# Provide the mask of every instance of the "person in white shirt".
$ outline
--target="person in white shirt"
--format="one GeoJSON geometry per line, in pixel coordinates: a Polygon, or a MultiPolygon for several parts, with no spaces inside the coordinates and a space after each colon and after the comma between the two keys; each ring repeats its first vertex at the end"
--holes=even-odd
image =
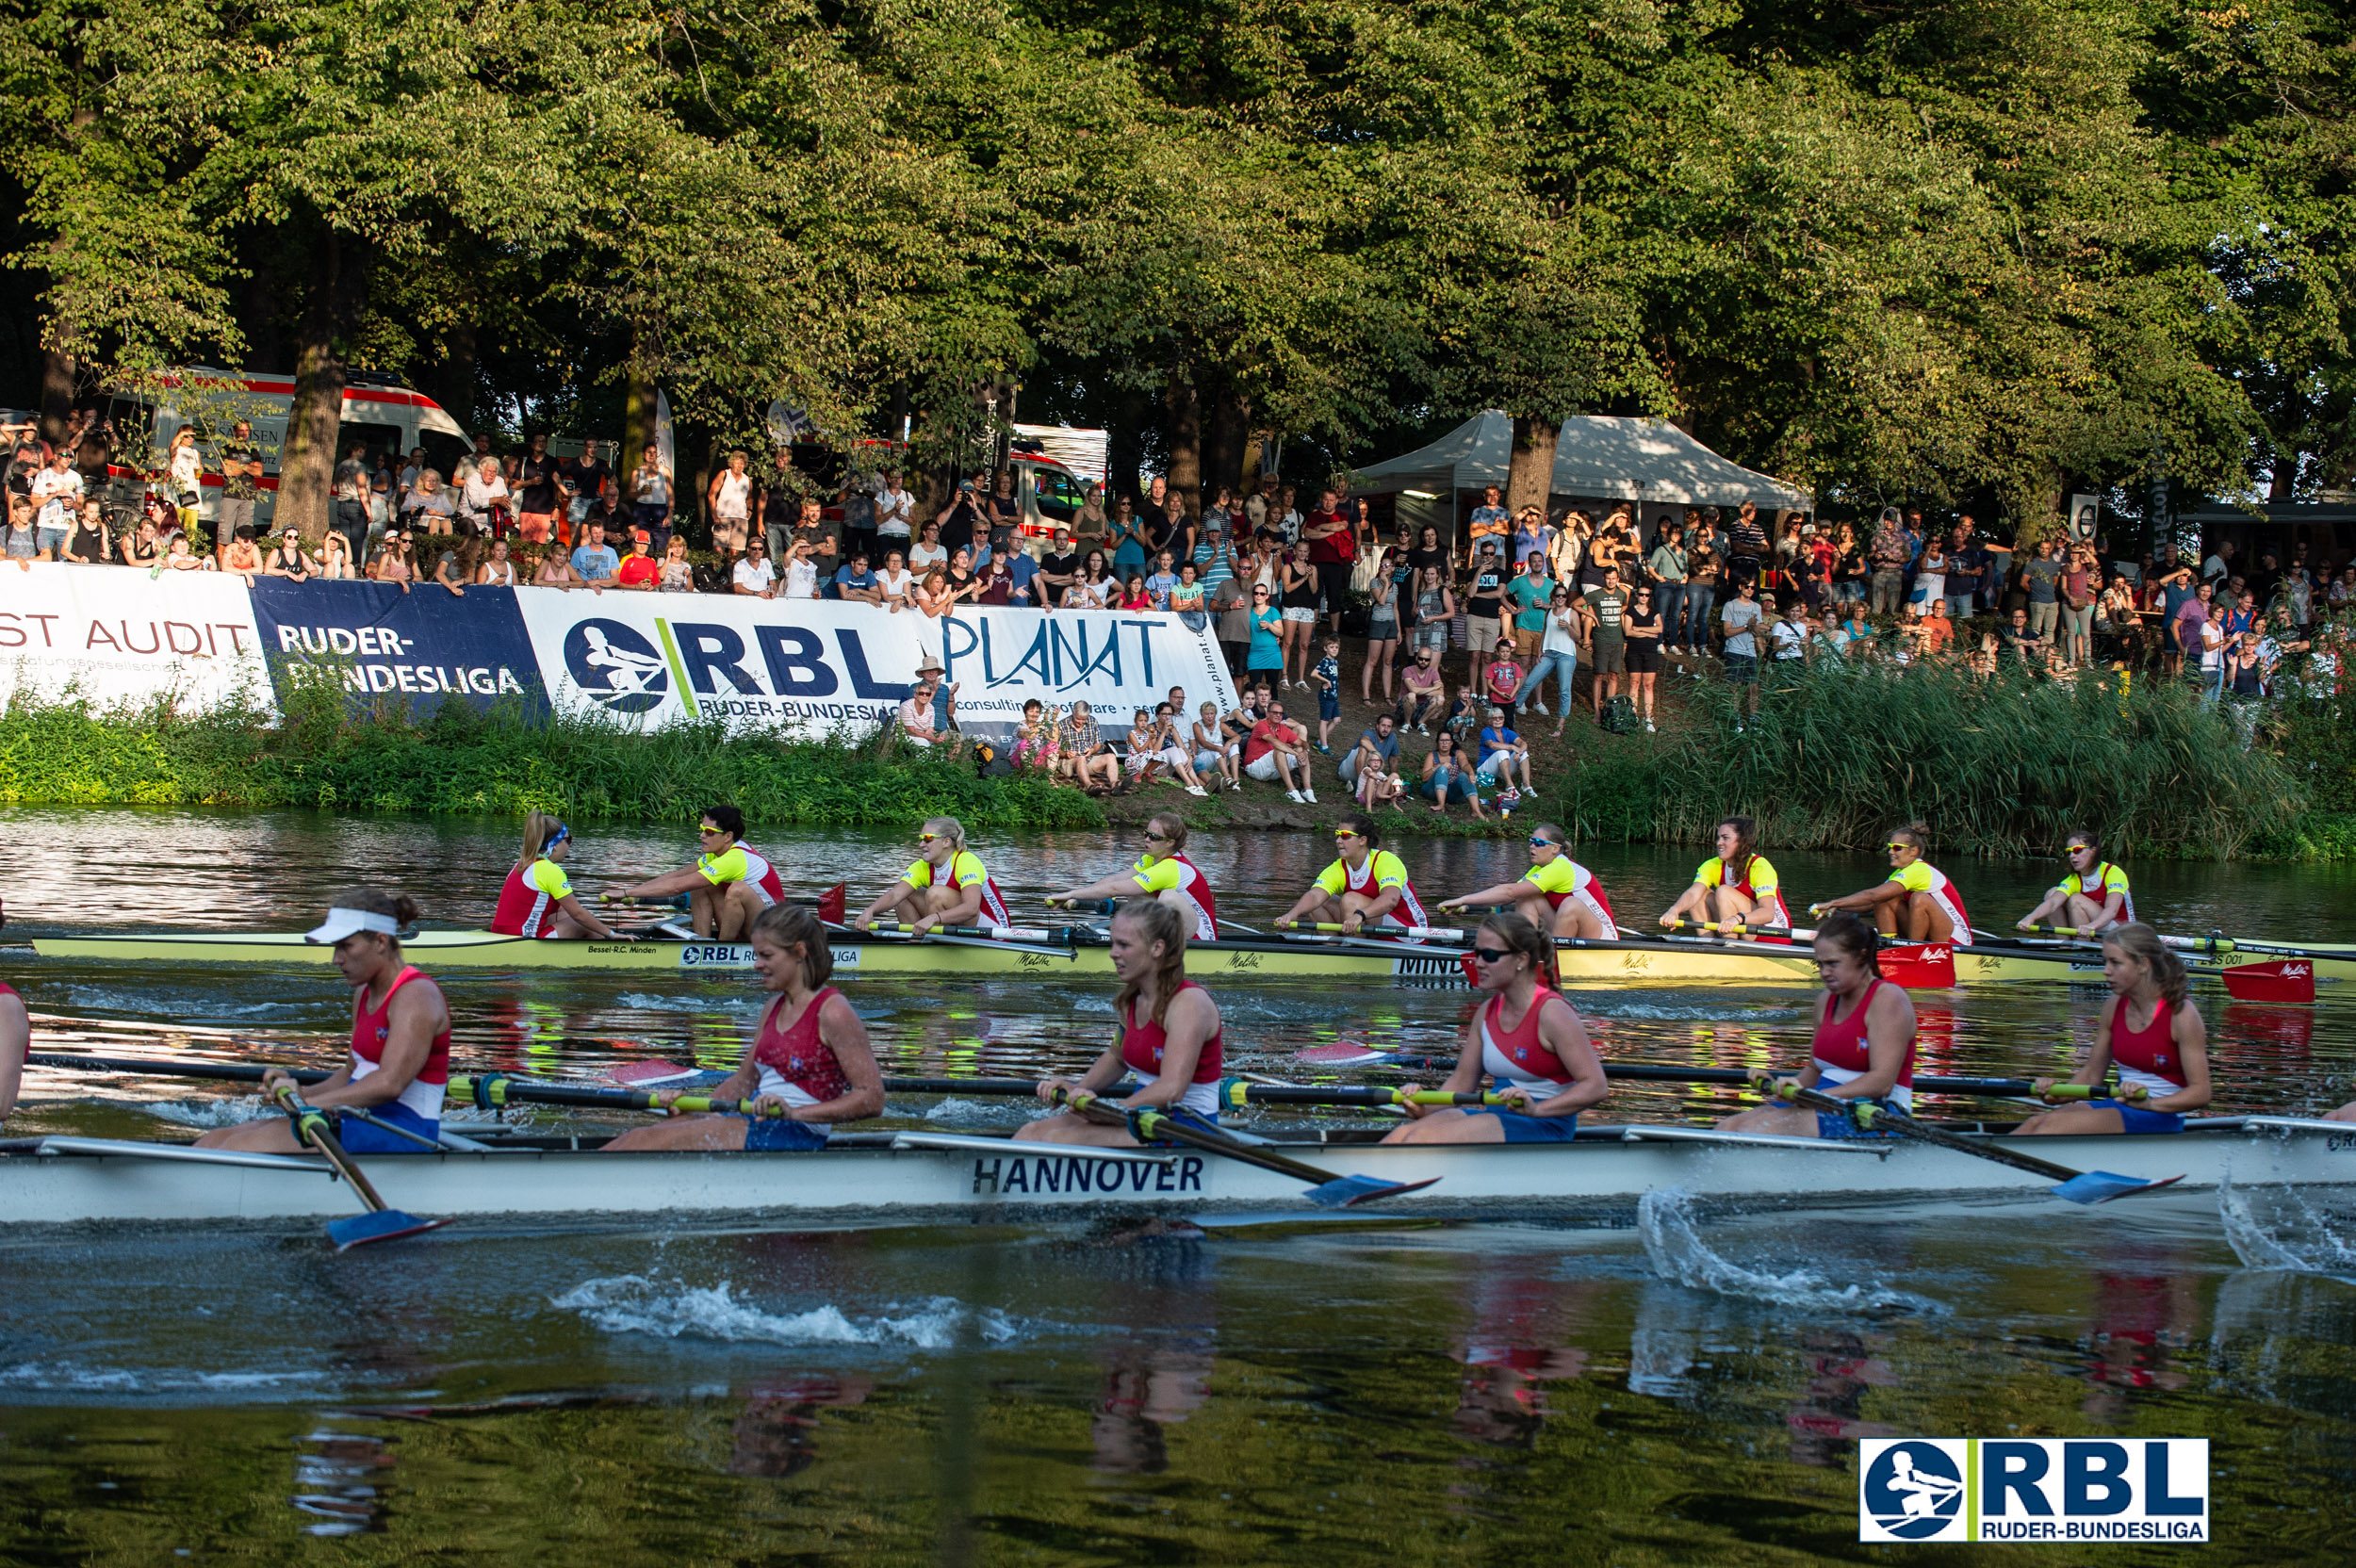
{"type": "Polygon", "coordinates": [[[877,587],[880,593],[879,602],[894,612],[910,606],[914,590],[914,576],[905,567],[902,550],[889,547],[884,553],[884,564],[875,574],[877,587]]]}
{"type": "Polygon", "coordinates": [[[787,599],[815,599],[818,596],[818,566],[810,557],[811,542],[806,538],[795,538],[785,567],[783,597],[787,599]]]}
{"type": "Polygon", "coordinates": [[[762,541],[757,534],[746,543],[744,555],[737,561],[732,573],[734,594],[766,599],[775,597],[775,571],[764,556],[762,541]]]}
{"type": "Polygon", "coordinates": [[[903,549],[910,538],[913,514],[913,496],[903,487],[901,473],[896,469],[888,471],[884,487],[875,499],[875,528],[881,548],[887,552],[892,548],[895,541],[903,549]]]}
{"type": "Polygon", "coordinates": [[[492,508],[508,498],[509,492],[496,457],[485,456],[466,473],[462,492],[459,513],[481,531],[488,531],[492,508]]]}
{"type": "Polygon", "coordinates": [[[1794,661],[1805,659],[1809,629],[1799,599],[1794,596],[1791,602],[1783,607],[1780,617],[1770,629],[1774,655],[1777,661],[1794,661]]]}
{"type": "Polygon", "coordinates": [[[61,448],[57,451],[49,466],[35,475],[30,483],[30,494],[38,508],[36,523],[37,550],[41,557],[53,561],[59,559],[75,516],[79,514],[85,485],[81,474],[74,468],[71,450],[61,448]]]}
{"type": "Polygon", "coordinates": [[[712,479],[707,499],[714,519],[713,544],[733,549],[745,548],[754,482],[747,472],[748,454],[741,449],[729,452],[728,468],[712,479]]]}
{"type": "Polygon", "coordinates": [[[921,577],[937,565],[947,566],[951,554],[940,542],[941,524],[936,520],[928,520],[923,526],[922,536],[909,554],[909,567],[921,577]]]}

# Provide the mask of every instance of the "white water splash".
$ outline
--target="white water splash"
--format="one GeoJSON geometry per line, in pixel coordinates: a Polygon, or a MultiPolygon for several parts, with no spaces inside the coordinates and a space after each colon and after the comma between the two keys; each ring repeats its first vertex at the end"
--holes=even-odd
{"type": "Polygon", "coordinates": [[[1808,1311],[1873,1315],[1945,1313],[1942,1304],[1903,1291],[1859,1283],[1839,1285],[1803,1268],[1779,1275],[1748,1268],[1717,1253],[1701,1237],[1692,1213],[1693,1196],[1679,1187],[1648,1191],[1638,1203],[1638,1232],[1655,1273],[1692,1289],[1808,1311]]]}
{"type": "Polygon", "coordinates": [[[224,1099],[156,1102],[140,1106],[147,1114],[180,1126],[205,1129],[232,1126],[283,1113],[257,1095],[224,1099]]]}
{"type": "Polygon", "coordinates": [[[2218,1207],[2226,1240],[2247,1268],[2316,1274],[2356,1281],[2356,1230],[2348,1216],[2330,1214],[2314,1206],[2302,1190],[2293,1187],[2236,1188],[2228,1172],[2218,1183],[2218,1207]]]}
{"type": "Polygon", "coordinates": [[[919,1113],[925,1120],[945,1125],[1001,1124],[1012,1121],[1027,1121],[1038,1114],[1039,1102],[1014,1099],[1002,1102],[953,1098],[943,1100],[928,1110],[919,1113]]]}
{"type": "Polygon", "coordinates": [[[646,1333],[672,1339],[689,1337],[732,1343],[874,1345],[896,1344],[939,1350],[955,1347],[970,1320],[978,1337],[987,1344],[1006,1344],[1021,1336],[1018,1325],[997,1311],[972,1312],[953,1298],[936,1297],[909,1304],[892,1303],[872,1317],[853,1318],[829,1302],[798,1314],[774,1315],[735,1298],[730,1282],[702,1288],[629,1275],[591,1279],[551,1301],[558,1308],[579,1312],[597,1327],[614,1333],[646,1333]]]}
{"type": "Polygon", "coordinates": [[[46,1394],[237,1392],[277,1389],[315,1383],[319,1375],[309,1371],[192,1372],[180,1370],[127,1369],[80,1365],[66,1362],[25,1362],[0,1368],[0,1390],[46,1394]]]}

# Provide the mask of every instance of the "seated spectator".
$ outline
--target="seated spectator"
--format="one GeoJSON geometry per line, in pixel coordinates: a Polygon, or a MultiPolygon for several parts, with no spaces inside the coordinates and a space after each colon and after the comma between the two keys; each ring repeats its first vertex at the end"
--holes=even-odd
{"type": "Polygon", "coordinates": [[[870,568],[868,552],[863,548],[854,551],[849,564],[838,568],[834,575],[833,596],[842,601],[880,606],[884,597],[883,589],[875,574],[870,568]]]}
{"type": "Polygon", "coordinates": [[[1418,792],[1432,803],[1432,813],[1443,816],[1451,798],[1468,801],[1477,819],[1487,819],[1479,796],[1480,778],[1452,734],[1444,728],[1435,739],[1432,750],[1424,758],[1418,792]]]}
{"type": "Polygon", "coordinates": [[[331,530],[322,535],[319,575],[323,580],[355,580],[359,576],[351,554],[349,544],[341,533],[331,530]]]}
{"type": "Polygon", "coordinates": [[[1529,748],[1508,723],[1505,710],[1493,705],[1487,711],[1487,724],[1479,732],[1480,758],[1476,770],[1480,777],[1498,783],[1504,788],[1499,799],[1500,810],[1510,812],[1518,801],[1519,792],[1515,787],[1515,776],[1518,770],[1520,789],[1534,789],[1530,771],[1529,748]]]}
{"type": "Polygon", "coordinates": [[[1185,784],[1189,793],[1201,796],[1208,794],[1194,765],[1192,753],[1180,730],[1178,703],[1183,701],[1183,689],[1171,688],[1173,700],[1157,704],[1153,717],[1153,727],[1162,760],[1175,772],[1185,784]]]}
{"type": "Polygon", "coordinates": [[[1192,723],[1190,739],[1194,751],[1193,762],[1198,775],[1216,775],[1234,790],[1241,790],[1240,743],[1232,738],[1220,722],[1216,703],[1206,701],[1201,705],[1198,718],[1192,723]]]}
{"type": "Polygon", "coordinates": [[[1179,565],[1178,580],[1170,591],[1169,609],[1180,612],[1203,612],[1206,605],[1204,586],[1198,580],[1196,565],[1190,561],[1179,565]]]}
{"type": "Polygon", "coordinates": [[[1428,645],[1418,645],[1414,662],[1402,672],[1399,704],[1393,716],[1399,728],[1412,728],[1422,734],[1430,734],[1432,722],[1444,721],[1448,710],[1448,689],[1438,663],[1438,651],[1428,645]]]}
{"type": "Polygon", "coordinates": [[[652,557],[650,530],[634,529],[631,535],[631,555],[621,563],[614,578],[616,585],[625,590],[653,592],[661,582],[661,566],[652,557]]]}
{"type": "Polygon", "coordinates": [[[300,530],[290,524],[280,531],[274,547],[265,559],[264,571],[266,575],[296,581],[305,580],[318,573],[318,564],[302,547],[300,530]]]}
{"type": "Polygon", "coordinates": [[[765,558],[765,546],[757,532],[746,543],[744,554],[735,564],[732,574],[733,592],[737,595],[768,599],[775,597],[775,574],[770,563],[765,558]]]}
{"type": "Polygon", "coordinates": [[[453,596],[464,596],[464,584],[473,581],[479,569],[481,546],[479,535],[460,537],[454,546],[447,546],[438,551],[433,580],[448,589],[453,596]]]}
{"type": "Polygon", "coordinates": [[[812,600],[818,597],[820,568],[815,559],[812,541],[797,534],[792,542],[782,573],[783,586],[780,597],[789,600],[812,600]]]}
{"type": "Polygon", "coordinates": [[[1111,746],[1104,741],[1088,700],[1078,698],[1058,726],[1058,767],[1085,790],[1092,792],[1118,788],[1121,778],[1119,763],[1111,746]]]}
{"type": "Polygon", "coordinates": [[[512,588],[516,585],[516,573],[507,539],[503,536],[493,539],[487,555],[478,569],[474,581],[483,586],[512,588]]]}
{"type": "Polygon", "coordinates": [[[1054,775],[1059,755],[1059,737],[1056,724],[1044,716],[1043,706],[1039,699],[1034,698],[1024,702],[1022,721],[1014,732],[1011,760],[1017,768],[1039,769],[1054,775]]]}
{"type": "Polygon", "coordinates": [[[1144,575],[1133,571],[1128,576],[1117,607],[1125,612],[1148,612],[1157,608],[1153,597],[1147,589],[1144,575]]]}
{"type": "Polygon", "coordinates": [[[1307,731],[1288,720],[1282,703],[1270,703],[1267,716],[1254,725],[1244,748],[1243,764],[1247,776],[1265,782],[1281,782],[1291,802],[1316,804],[1316,798],[1310,780],[1307,731]]]}
{"type": "Polygon", "coordinates": [[[263,572],[262,554],[255,542],[253,526],[247,525],[239,528],[221,550],[221,566],[222,570],[240,575],[249,588],[253,586],[254,579],[263,572]]]}
{"type": "Polygon", "coordinates": [[[594,585],[610,581],[617,576],[620,564],[615,551],[606,544],[602,526],[592,521],[585,526],[583,542],[572,550],[569,563],[575,574],[583,581],[594,585]]]}
{"type": "Polygon", "coordinates": [[[1344,783],[1355,790],[1361,772],[1371,766],[1388,772],[1397,770],[1401,745],[1395,716],[1386,712],[1378,716],[1372,727],[1363,731],[1354,747],[1338,763],[1339,776],[1344,783]]]}
{"type": "Polygon", "coordinates": [[[61,559],[69,563],[86,564],[111,564],[112,543],[101,502],[91,498],[82,504],[77,525],[65,545],[61,559]]]}
{"type": "MultiPolygon", "coordinates": [[[[920,671],[914,691],[897,710],[901,739],[922,750],[954,742],[952,711],[955,694],[961,683],[952,684],[944,692],[938,678],[941,672],[937,664],[929,660],[920,671]]],[[[747,545],[758,542],[758,534],[747,545]]]]}
{"type": "Polygon", "coordinates": [[[603,592],[598,585],[587,583],[572,569],[564,546],[551,544],[542,551],[532,580],[533,585],[564,589],[568,591],[576,587],[589,586],[595,594],[603,592]]]}
{"type": "Polygon", "coordinates": [[[1937,660],[1945,658],[1954,646],[1955,625],[1948,617],[1944,597],[1924,603],[1918,633],[1922,652],[1925,658],[1937,660]]]}
{"type": "MultiPolygon", "coordinates": [[[[164,553],[164,543],[153,517],[142,517],[135,531],[125,531],[118,537],[118,550],[123,564],[145,567],[153,570],[159,566],[164,553]]],[[[14,554],[12,543],[9,554],[14,554]]]]}
{"type": "Polygon", "coordinates": [[[209,555],[200,555],[191,549],[188,537],[185,532],[176,531],[171,535],[162,565],[162,569],[175,572],[217,570],[216,564],[209,555]]]}

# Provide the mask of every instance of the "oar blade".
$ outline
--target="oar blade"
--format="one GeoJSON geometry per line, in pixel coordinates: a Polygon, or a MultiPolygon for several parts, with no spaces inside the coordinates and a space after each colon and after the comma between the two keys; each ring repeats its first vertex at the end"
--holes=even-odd
{"type": "Polygon", "coordinates": [[[822,922],[828,924],[839,925],[844,922],[846,884],[839,882],[822,892],[817,903],[817,912],[822,922]]]}
{"type": "Polygon", "coordinates": [[[2067,1200],[2088,1205],[2105,1202],[2124,1197],[2167,1187],[2184,1179],[2183,1174],[2156,1180],[2149,1180],[2097,1170],[2079,1175],[2052,1188],[2053,1195],[2067,1200]]]}
{"type": "Polygon", "coordinates": [[[661,1059],[617,1065],[606,1074],[610,1082],[628,1087],[640,1088],[701,1077],[701,1070],[661,1059]]]}
{"type": "Polygon", "coordinates": [[[2313,961],[2301,959],[2286,959],[2231,966],[2222,971],[2222,979],[2231,996],[2239,1001],[2283,1004],[2311,1004],[2316,999],[2313,961]]]}
{"type": "Polygon", "coordinates": [[[1304,1065],[1343,1067],[1367,1064],[1388,1060],[1392,1054],[1380,1051],[1360,1041],[1343,1040],[1332,1044],[1307,1048],[1296,1054],[1295,1060],[1304,1065]]]}
{"type": "Polygon", "coordinates": [[[1353,1174],[1337,1178],[1307,1188],[1304,1194],[1312,1202],[1323,1207],[1353,1207],[1407,1194],[1434,1184],[1441,1178],[1435,1177],[1410,1183],[1388,1181],[1361,1174],[1353,1174]]]}
{"type": "Polygon", "coordinates": [[[446,1219],[425,1219],[397,1209],[384,1209],[330,1221],[327,1227],[329,1236],[340,1252],[358,1246],[390,1240],[429,1231],[450,1223],[446,1219]]]}

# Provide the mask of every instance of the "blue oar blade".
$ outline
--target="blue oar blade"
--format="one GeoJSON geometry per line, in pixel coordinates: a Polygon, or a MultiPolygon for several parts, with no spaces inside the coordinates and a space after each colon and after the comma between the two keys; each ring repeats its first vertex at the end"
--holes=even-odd
{"type": "Polygon", "coordinates": [[[2094,1171],[2079,1175],[2052,1188],[2053,1195],[2078,1203],[2092,1204],[2109,1201],[2126,1196],[2165,1187],[2184,1179],[2182,1175],[2155,1180],[2141,1179],[2102,1171],[2094,1171]]]}
{"type": "Polygon", "coordinates": [[[1355,1206],[1413,1192],[1433,1184],[1440,1179],[1436,1177],[1411,1183],[1390,1182],[1364,1175],[1348,1175],[1310,1187],[1304,1195],[1314,1203],[1327,1207],[1355,1206]]]}
{"type": "Polygon", "coordinates": [[[427,1220],[399,1210],[386,1209],[330,1221],[327,1231],[338,1250],[421,1233],[448,1224],[449,1220],[427,1220]]]}

